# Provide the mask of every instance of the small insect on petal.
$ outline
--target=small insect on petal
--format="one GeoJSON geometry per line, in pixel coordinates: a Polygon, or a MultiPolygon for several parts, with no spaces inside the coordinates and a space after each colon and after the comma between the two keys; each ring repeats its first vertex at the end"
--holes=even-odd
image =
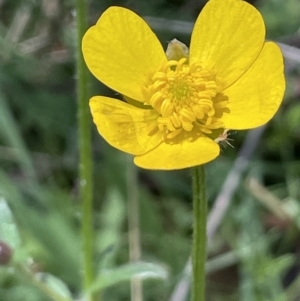
{"type": "Polygon", "coordinates": [[[220,134],[218,138],[214,139],[214,141],[225,147],[227,145],[231,146],[233,148],[235,147],[228,141],[233,141],[233,139],[227,137],[231,134],[227,132],[231,131],[229,129],[225,129],[222,134],[220,134]]]}

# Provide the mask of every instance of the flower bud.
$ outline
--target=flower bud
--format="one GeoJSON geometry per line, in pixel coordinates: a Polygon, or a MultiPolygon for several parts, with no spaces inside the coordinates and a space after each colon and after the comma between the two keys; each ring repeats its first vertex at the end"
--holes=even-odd
{"type": "Polygon", "coordinates": [[[168,60],[174,60],[178,61],[183,58],[187,58],[188,60],[189,54],[189,48],[183,43],[176,39],[173,39],[173,40],[169,42],[166,52],[166,57],[167,55],[168,60]]]}
{"type": "Polygon", "coordinates": [[[5,242],[1,241],[0,242],[0,265],[5,265],[9,263],[11,259],[12,255],[12,250],[5,242]]]}

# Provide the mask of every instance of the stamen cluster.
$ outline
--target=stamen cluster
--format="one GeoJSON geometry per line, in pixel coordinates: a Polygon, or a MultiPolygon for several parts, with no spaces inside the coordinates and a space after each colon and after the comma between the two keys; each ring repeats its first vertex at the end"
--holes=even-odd
{"type": "Polygon", "coordinates": [[[160,115],[157,120],[158,128],[164,135],[165,139],[172,139],[184,131],[189,132],[195,130],[204,134],[211,134],[212,130],[224,127],[223,123],[218,119],[222,116],[222,111],[227,105],[227,98],[218,93],[218,86],[216,77],[213,71],[206,70],[199,64],[190,65],[186,64],[186,58],[183,58],[178,61],[172,60],[168,61],[162,68],[149,78],[149,82],[143,89],[143,93],[146,100],[145,104],[153,107],[160,115]]]}

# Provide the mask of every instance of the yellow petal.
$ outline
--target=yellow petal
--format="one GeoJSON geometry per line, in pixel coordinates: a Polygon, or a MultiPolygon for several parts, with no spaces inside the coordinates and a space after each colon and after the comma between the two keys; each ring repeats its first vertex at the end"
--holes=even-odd
{"type": "Polygon", "coordinates": [[[263,20],[260,13],[251,5],[244,1],[236,0],[210,0],[202,10],[195,24],[191,39],[190,52],[190,63],[201,62],[205,68],[214,69],[219,77],[224,81],[224,88],[227,87],[239,78],[251,65],[257,57],[262,49],[265,37],[265,28],[263,20]]]}
{"type": "Polygon", "coordinates": [[[225,124],[225,128],[234,129],[248,129],[257,127],[263,125],[273,117],[282,101],[285,89],[285,82],[283,70],[283,60],[281,52],[278,46],[272,42],[267,42],[258,58],[248,71],[240,79],[222,93],[228,96],[229,102],[228,107],[230,112],[223,115],[222,120],[225,124]]]}
{"type": "Polygon", "coordinates": [[[161,134],[157,133],[149,133],[151,125],[155,125],[158,116],[156,111],[137,108],[119,100],[101,96],[96,96],[91,98],[90,103],[91,112],[99,133],[110,145],[120,150],[131,154],[138,155],[147,152],[157,146],[161,141],[161,134]]]}
{"type": "Polygon", "coordinates": [[[217,143],[210,139],[206,137],[201,137],[193,141],[184,140],[180,143],[176,144],[171,144],[163,143],[149,152],[145,154],[134,158],[134,163],[140,167],[147,169],[164,170],[170,170],[181,169],[200,165],[208,162],[214,159],[219,155],[220,149],[217,143]]]}
{"type": "Polygon", "coordinates": [[[127,9],[119,7],[109,7],[102,15],[95,26],[92,26],[86,33],[83,38],[82,45],[83,56],[89,69],[96,78],[112,89],[120,93],[137,100],[142,101],[143,99],[141,88],[145,83],[146,77],[149,72],[154,71],[163,63],[167,61],[164,51],[159,41],[148,25],[138,15],[127,9]]]}

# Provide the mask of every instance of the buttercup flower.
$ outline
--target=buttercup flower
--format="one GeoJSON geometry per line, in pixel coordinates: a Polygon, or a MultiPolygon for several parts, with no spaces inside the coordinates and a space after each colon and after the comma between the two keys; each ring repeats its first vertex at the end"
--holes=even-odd
{"type": "Polygon", "coordinates": [[[216,158],[220,154],[219,139],[229,129],[239,130],[255,128],[268,122],[275,114],[282,100],[285,87],[282,55],[278,46],[272,42],[265,42],[265,26],[260,13],[248,3],[240,0],[210,0],[202,10],[196,22],[192,33],[189,54],[187,48],[177,40],[173,40],[166,54],[156,36],[145,22],[138,15],[127,9],[119,7],[111,7],[104,12],[96,24],[87,31],[83,39],[82,48],[85,61],[92,74],[103,83],[123,96],[123,100],[100,96],[91,97],[90,106],[94,121],[101,136],[116,149],[135,155],[134,161],[138,166],[149,169],[181,169],[206,163],[216,158]]]}

